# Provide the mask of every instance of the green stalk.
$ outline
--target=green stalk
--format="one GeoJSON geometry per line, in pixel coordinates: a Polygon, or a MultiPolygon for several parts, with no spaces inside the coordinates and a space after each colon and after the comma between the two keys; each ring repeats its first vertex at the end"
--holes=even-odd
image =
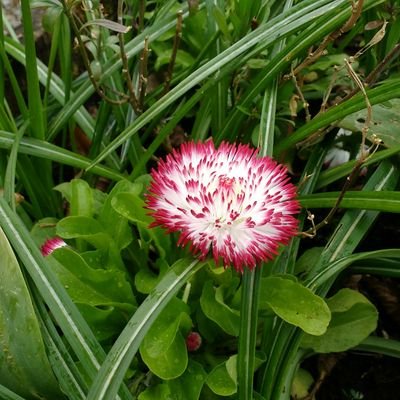
{"type": "Polygon", "coordinates": [[[21,0],[22,21],[24,30],[25,53],[26,59],[26,70],[28,90],[28,101],[30,113],[31,131],[32,136],[39,139],[45,139],[45,126],[43,117],[42,102],[39,85],[36,56],[35,43],[32,19],[29,0],[21,0]]]}
{"type": "Polygon", "coordinates": [[[258,315],[258,306],[259,292],[262,269],[261,267],[257,267],[252,271],[247,268],[243,271],[242,290],[241,308],[240,319],[239,341],[238,354],[238,400],[253,400],[253,382],[255,362],[255,355],[258,315]]]}

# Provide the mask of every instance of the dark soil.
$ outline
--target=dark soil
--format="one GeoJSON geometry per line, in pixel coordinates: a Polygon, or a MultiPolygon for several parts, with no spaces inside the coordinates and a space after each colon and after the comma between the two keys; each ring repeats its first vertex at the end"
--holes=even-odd
{"type": "Polygon", "coordinates": [[[367,400],[400,400],[400,359],[369,354],[347,353],[336,365],[330,376],[325,380],[316,397],[317,400],[354,400],[358,399],[367,400]]]}

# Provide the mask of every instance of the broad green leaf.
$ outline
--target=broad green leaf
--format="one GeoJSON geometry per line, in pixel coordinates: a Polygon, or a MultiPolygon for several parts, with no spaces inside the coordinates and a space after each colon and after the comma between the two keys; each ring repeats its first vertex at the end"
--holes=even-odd
{"type": "Polygon", "coordinates": [[[123,180],[116,184],[107,197],[99,216],[99,221],[111,237],[113,238],[119,249],[125,248],[132,240],[132,233],[128,223],[128,220],[114,209],[111,204],[116,195],[122,192],[128,192],[138,194],[140,194],[142,190],[142,185],[123,180]]]}
{"type": "Polygon", "coordinates": [[[99,307],[88,304],[80,303],[76,303],[77,307],[99,341],[107,344],[112,343],[115,338],[123,329],[127,322],[131,313],[128,313],[121,309],[114,306],[101,306],[99,307]]]}
{"type": "Polygon", "coordinates": [[[140,233],[141,239],[147,242],[153,241],[157,248],[161,257],[164,258],[167,256],[170,245],[170,235],[166,234],[165,231],[157,227],[149,229],[149,225],[153,221],[145,207],[145,203],[138,193],[131,192],[131,193],[124,192],[118,194],[112,198],[111,204],[114,209],[120,214],[137,225],[140,233]]]}
{"type": "Polygon", "coordinates": [[[187,333],[191,326],[191,321],[189,315],[189,309],[187,305],[175,297],[162,312],[146,335],[140,347],[140,353],[143,360],[152,372],[163,379],[173,379],[182,375],[186,368],[188,360],[185,340],[180,330],[181,325],[187,333]]]}
{"type": "Polygon", "coordinates": [[[324,335],[318,337],[307,335],[302,339],[302,346],[306,348],[311,348],[315,351],[320,353],[339,352],[345,351],[359,344],[375,330],[377,323],[378,314],[375,306],[371,303],[360,293],[350,289],[342,289],[336,294],[326,301],[332,313],[332,318],[327,331],[324,335]]]}
{"type": "Polygon", "coordinates": [[[81,255],[69,248],[62,248],[53,252],[48,261],[59,280],[63,285],[89,324],[99,340],[104,340],[117,333],[121,330],[135,310],[136,306],[136,301],[131,288],[124,273],[118,270],[107,270],[100,268],[94,269],[89,266],[81,255]]]}
{"type": "MultiPolygon", "coordinates": [[[[63,338],[74,353],[79,361],[83,371],[89,378],[94,379],[105,357],[104,351],[78,310],[42,255],[37,245],[33,240],[22,221],[10,208],[6,202],[0,196],[0,223],[29,275],[49,309],[52,316],[63,333],[63,338]]],[[[127,400],[132,398],[122,380],[116,389],[113,398],[114,399],[119,389],[121,399],[127,400]]]]}
{"type": "Polygon", "coordinates": [[[70,215],[75,216],[92,217],[94,213],[94,208],[93,206],[94,202],[92,190],[87,182],[83,180],[79,179],[73,179],[71,182],[70,215]]]}
{"type": "Polygon", "coordinates": [[[0,273],[1,277],[0,284],[0,378],[1,384],[22,396],[33,399],[44,398],[63,398],[48,361],[39,325],[24,278],[12,249],[3,231],[0,228],[0,273]]]}
{"type": "MultiPolygon", "coordinates": [[[[368,138],[374,140],[373,135],[382,140],[385,147],[392,147],[400,145],[400,99],[392,99],[384,103],[378,104],[372,106],[372,117],[373,123],[370,124],[368,131],[368,138]]],[[[367,115],[366,110],[362,110],[349,115],[339,122],[337,126],[356,132],[361,132],[365,124],[366,117],[367,115]]]]}
{"type": "Polygon", "coordinates": [[[312,248],[305,251],[299,258],[296,263],[295,268],[295,273],[296,275],[301,274],[301,273],[310,271],[319,259],[320,256],[324,248],[322,247],[312,247],[312,248]]]}
{"type": "MultiPolygon", "coordinates": [[[[177,69],[186,69],[190,67],[194,63],[194,59],[192,55],[187,52],[182,50],[178,50],[176,54],[176,65],[177,69]]],[[[164,65],[168,64],[171,59],[172,51],[171,47],[168,47],[158,55],[154,68],[157,71],[164,65]]]]}
{"type": "MultiPolygon", "coordinates": [[[[309,390],[314,382],[313,376],[305,369],[299,368],[296,372],[292,384],[291,390],[291,394],[292,398],[296,399],[300,399],[305,398],[309,395],[309,390]]],[[[312,400],[314,400],[314,396],[313,398],[312,400]]]]}
{"type": "Polygon", "coordinates": [[[200,300],[200,303],[202,310],[206,316],[217,324],[227,333],[234,336],[238,336],[240,321],[239,311],[233,309],[224,302],[223,295],[224,287],[214,288],[212,281],[207,281],[204,285],[200,300]]]}
{"type": "MultiPolygon", "coordinates": [[[[237,370],[238,356],[235,354],[222,363],[217,365],[209,374],[206,379],[206,383],[211,390],[215,393],[221,396],[229,396],[235,394],[237,391],[237,370]]],[[[256,357],[255,362],[255,370],[259,367],[264,360],[256,357]]]]}
{"type": "MultiPolygon", "coordinates": [[[[136,304],[131,287],[124,272],[117,270],[105,270],[100,266],[96,269],[91,268],[85,261],[83,257],[72,249],[67,247],[63,247],[54,251],[49,261],[57,260],[58,264],[54,268],[60,269],[57,273],[61,274],[60,263],[65,271],[72,275],[83,285],[88,286],[85,290],[82,286],[82,293],[77,290],[76,294],[88,299],[92,298],[93,302],[88,300],[88,304],[97,305],[114,305],[121,302],[121,307],[126,308],[127,311],[131,311],[136,304]],[[90,287],[95,291],[90,295],[85,292],[90,287]],[[106,303],[100,303],[96,304],[96,301],[106,301],[106,303]],[[122,304],[127,304],[123,307],[122,304]]],[[[60,279],[63,281],[66,277],[61,278],[59,274],[60,279]]],[[[70,290],[75,290],[71,286],[70,290]]]]}
{"type": "Polygon", "coordinates": [[[120,214],[131,221],[136,223],[140,223],[146,226],[152,222],[152,218],[148,214],[148,212],[145,208],[145,204],[138,193],[132,192],[125,192],[116,194],[116,196],[112,198],[111,204],[114,209],[120,214]]]}
{"type": "Polygon", "coordinates": [[[321,335],[327,330],[331,315],[329,308],[323,299],[315,294],[309,289],[298,283],[291,280],[273,276],[273,277],[262,278],[260,292],[260,308],[270,307],[279,317],[289,323],[297,326],[306,332],[312,335],[321,335]]]}
{"type": "Polygon", "coordinates": [[[151,400],[170,399],[171,397],[171,393],[169,387],[165,384],[161,384],[159,385],[151,386],[148,388],[138,396],[138,400],[151,400]]]}
{"type": "Polygon", "coordinates": [[[185,339],[179,331],[170,346],[157,356],[153,357],[148,354],[145,349],[141,350],[140,353],[143,360],[152,372],[153,373],[162,379],[167,380],[176,378],[182,375],[187,367],[188,358],[185,339]]]}
{"type": "Polygon", "coordinates": [[[69,239],[82,238],[98,248],[107,249],[110,245],[112,238],[104,232],[102,225],[97,220],[93,218],[81,216],[70,216],[64,218],[57,223],[56,230],[57,235],[65,239],[69,239]]]}
{"type": "Polygon", "coordinates": [[[70,216],[62,219],[57,225],[56,231],[58,235],[66,239],[70,239],[96,235],[103,232],[101,224],[97,220],[93,218],[81,216],[70,216]]]}
{"type": "Polygon", "coordinates": [[[159,272],[160,273],[156,274],[147,267],[147,265],[139,270],[135,276],[135,287],[138,292],[146,294],[150,293],[166,273],[169,267],[165,260],[160,258],[156,262],[156,264],[159,268],[159,272]]]}
{"type": "Polygon", "coordinates": [[[53,189],[61,193],[62,196],[71,204],[71,208],[75,208],[73,212],[72,209],[70,215],[76,215],[91,216],[94,214],[98,214],[103,205],[107,196],[107,194],[97,189],[91,188],[85,180],[74,179],[69,182],[64,182],[54,187],[53,189]],[[78,196],[87,197],[87,204],[79,204],[83,202],[78,196]],[[87,214],[84,209],[84,208],[87,208],[87,214]]]}
{"type": "Polygon", "coordinates": [[[146,352],[151,356],[155,357],[159,355],[172,344],[176,335],[177,334],[182,323],[186,326],[186,330],[190,329],[191,323],[189,316],[189,307],[181,300],[174,298],[171,301],[159,316],[145,337],[140,348],[141,350],[146,349],[146,352]]]}
{"type": "Polygon", "coordinates": [[[228,371],[227,364],[229,360],[234,360],[234,363],[236,363],[237,357],[236,355],[232,356],[226,361],[216,366],[210,373],[207,377],[206,383],[211,390],[218,395],[223,396],[228,396],[232,395],[236,393],[237,389],[236,377],[232,377],[228,371]]]}
{"type": "Polygon", "coordinates": [[[186,370],[179,378],[171,380],[167,382],[174,400],[198,400],[206,378],[206,373],[203,368],[201,364],[191,360],[189,360],[188,365],[186,370]]]}

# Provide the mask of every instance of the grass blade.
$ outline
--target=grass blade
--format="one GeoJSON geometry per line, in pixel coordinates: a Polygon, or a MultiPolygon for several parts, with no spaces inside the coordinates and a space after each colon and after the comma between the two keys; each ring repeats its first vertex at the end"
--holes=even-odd
{"type": "MultiPolygon", "coordinates": [[[[345,195],[340,204],[340,208],[375,210],[386,212],[400,213],[400,192],[396,191],[383,191],[379,192],[371,191],[348,191],[345,195]]],[[[332,208],[335,204],[340,192],[331,192],[327,193],[320,193],[304,196],[300,196],[299,200],[304,208],[332,208]]]]}

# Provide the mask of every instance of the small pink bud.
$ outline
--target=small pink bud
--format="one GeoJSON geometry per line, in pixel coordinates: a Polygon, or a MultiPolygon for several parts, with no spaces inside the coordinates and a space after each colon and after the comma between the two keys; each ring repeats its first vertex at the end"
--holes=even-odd
{"type": "Polygon", "coordinates": [[[51,238],[46,240],[44,244],[41,247],[41,252],[43,256],[47,256],[49,255],[55,250],[59,248],[63,247],[67,245],[62,239],[56,236],[56,237],[51,238]]]}
{"type": "Polygon", "coordinates": [[[191,352],[197,351],[200,347],[202,343],[202,339],[199,333],[197,332],[190,332],[187,337],[186,339],[186,343],[188,351],[191,352]]]}

